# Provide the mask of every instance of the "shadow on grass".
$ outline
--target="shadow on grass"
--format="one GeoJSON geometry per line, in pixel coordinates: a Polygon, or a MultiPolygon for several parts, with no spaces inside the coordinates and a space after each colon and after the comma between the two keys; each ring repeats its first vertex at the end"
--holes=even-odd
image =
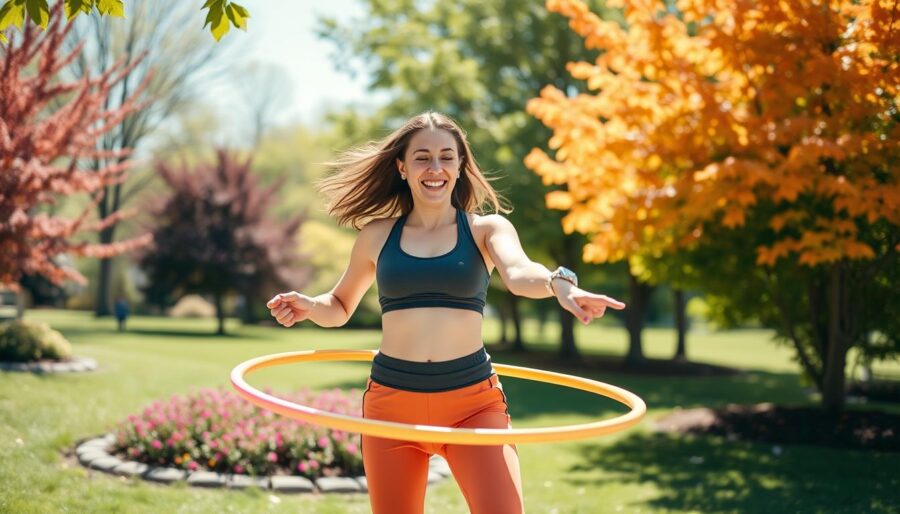
{"type": "MultiPolygon", "coordinates": [[[[714,407],[734,403],[744,404],[770,402],[786,404],[809,403],[805,393],[800,389],[796,375],[757,372],[727,377],[711,377],[688,379],[677,379],[640,376],[625,376],[586,374],[581,376],[622,387],[642,397],[649,408],[654,410],[703,406],[714,407]]],[[[627,412],[627,408],[615,401],[582,391],[544,383],[507,377],[500,377],[507,396],[513,421],[543,416],[580,415],[596,418],[612,417],[627,412]]],[[[358,381],[339,381],[328,386],[344,389],[364,387],[365,377],[358,381]]],[[[363,377],[369,373],[367,368],[361,371],[363,377]]]]}
{"type": "Polygon", "coordinates": [[[611,481],[641,484],[652,483],[660,492],[659,496],[628,505],[626,511],[645,506],[665,510],[693,510],[705,512],[894,512],[900,501],[900,475],[895,454],[829,450],[799,446],[778,446],[731,442],[723,438],[706,436],[676,436],[652,433],[635,433],[611,445],[581,445],[576,449],[580,462],[569,469],[565,479],[577,486],[597,486],[611,481]],[[599,468],[605,472],[602,479],[591,478],[599,468]]]}

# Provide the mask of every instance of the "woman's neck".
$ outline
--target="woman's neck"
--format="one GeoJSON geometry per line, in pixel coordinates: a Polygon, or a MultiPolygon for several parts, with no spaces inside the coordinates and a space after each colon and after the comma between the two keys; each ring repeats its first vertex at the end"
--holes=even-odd
{"type": "Polygon", "coordinates": [[[450,205],[435,207],[427,207],[415,206],[407,217],[407,225],[424,228],[428,230],[432,230],[442,226],[451,225],[455,223],[456,213],[457,209],[450,205]]]}

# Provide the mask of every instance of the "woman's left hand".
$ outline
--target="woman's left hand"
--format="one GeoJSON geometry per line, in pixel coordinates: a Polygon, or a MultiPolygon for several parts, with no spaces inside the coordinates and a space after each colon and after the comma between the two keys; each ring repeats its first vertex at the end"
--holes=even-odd
{"type": "Polygon", "coordinates": [[[586,325],[593,319],[603,316],[607,307],[619,310],[626,308],[625,304],[608,296],[592,293],[581,289],[563,280],[556,280],[553,285],[558,300],[561,306],[573,314],[586,325]]]}

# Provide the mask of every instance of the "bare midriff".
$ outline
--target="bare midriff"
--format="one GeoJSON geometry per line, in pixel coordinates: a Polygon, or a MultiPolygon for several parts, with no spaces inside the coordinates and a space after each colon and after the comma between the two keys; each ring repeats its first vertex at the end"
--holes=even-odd
{"type": "Polygon", "coordinates": [[[440,307],[399,309],[382,315],[382,341],[380,351],[388,356],[399,359],[420,362],[434,362],[451,360],[474,353],[483,346],[482,333],[483,315],[471,310],[440,307]]]}

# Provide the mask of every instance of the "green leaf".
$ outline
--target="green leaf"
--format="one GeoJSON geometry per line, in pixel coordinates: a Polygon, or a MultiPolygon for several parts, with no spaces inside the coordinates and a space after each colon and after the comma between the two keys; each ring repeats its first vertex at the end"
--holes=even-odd
{"type": "Polygon", "coordinates": [[[124,7],[123,0],[97,0],[96,2],[98,10],[101,14],[106,14],[117,17],[124,17],[124,7]]]}
{"type": "Polygon", "coordinates": [[[222,5],[223,0],[211,0],[211,2],[207,2],[209,10],[204,24],[204,28],[210,24],[216,25],[221,18],[223,13],[222,9],[222,5]]]}
{"type": "Polygon", "coordinates": [[[228,32],[231,26],[227,18],[224,14],[224,4],[223,0],[218,0],[211,4],[207,18],[206,23],[211,25],[210,30],[214,38],[218,41],[228,32]]]}
{"type": "Polygon", "coordinates": [[[71,20],[78,16],[80,13],[90,14],[93,8],[93,0],[65,0],[65,9],[67,20],[71,20]]]}
{"type": "Polygon", "coordinates": [[[228,4],[225,8],[226,14],[233,25],[237,28],[244,30],[246,30],[246,19],[234,8],[233,4],[228,4]]]}
{"type": "Polygon", "coordinates": [[[49,7],[46,0],[25,0],[25,7],[30,19],[42,28],[46,28],[49,21],[49,7]]]}
{"type": "Polygon", "coordinates": [[[0,7],[0,31],[5,30],[5,28],[12,24],[12,10],[15,8],[11,1],[8,1],[1,6],[0,7]]]}
{"type": "Polygon", "coordinates": [[[238,14],[243,18],[249,18],[250,14],[248,10],[244,7],[240,5],[233,2],[230,5],[234,8],[237,13],[238,14]]]}
{"type": "Polygon", "coordinates": [[[82,7],[82,0],[65,0],[64,3],[65,12],[67,20],[70,20],[74,17],[81,13],[82,7]]]}
{"type": "Polygon", "coordinates": [[[224,15],[220,20],[219,24],[211,26],[211,33],[218,42],[230,29],[230,25],[224,15]]]}
{"type": "Polygon", "coordinates": [[[0,42],[4,43],[8,43],[8,40],[2,32],[0,32],[0,42]]]}
{"type": "Polygon", "coordinates": [[[24,9],[24,5],[20,2],[11,0],[6,2],[0,10],[0,30],[5,30],[10,25],[14,25],[20,29],[22,28],[24,21],[25,14],[24,9]]]}

